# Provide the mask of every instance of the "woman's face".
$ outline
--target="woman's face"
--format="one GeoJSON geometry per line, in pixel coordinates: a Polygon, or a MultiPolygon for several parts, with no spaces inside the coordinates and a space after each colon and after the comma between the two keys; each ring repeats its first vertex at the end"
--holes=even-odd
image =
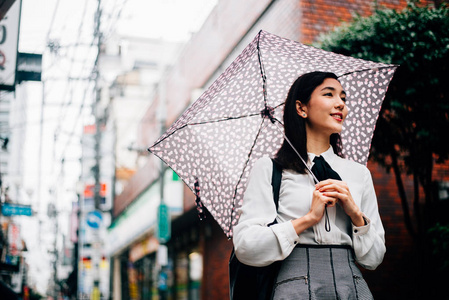
{"type": "Polygon", "coordinates": [[[345,102],[346,94],[341,85],[338,81],[332,78],[326,78],[323,83],[314,90],[308,103],[304,106],[298,99],[297,104],[297,111],[300,116],[306,119],[306,128],[308,129],[308,133],[314,133],[325,134],[329,136],[334,133],[341,133],[343,122],[347,115],[348,111],[345,102]]]}

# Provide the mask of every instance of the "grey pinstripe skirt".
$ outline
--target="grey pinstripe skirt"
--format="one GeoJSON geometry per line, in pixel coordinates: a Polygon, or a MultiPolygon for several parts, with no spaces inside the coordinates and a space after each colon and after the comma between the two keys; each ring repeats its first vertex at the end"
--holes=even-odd
{"type": "Polygon", "coordinates": [[[283,262],[280,269],[275,283],[273,299],[293,299],[298,300],[302,299],[317,300],[339,299],[343,300],[352,299],[374,299],[360,271],[355,263],[352,249],[348,246],[298,245],[289,256],[283,262]]]}

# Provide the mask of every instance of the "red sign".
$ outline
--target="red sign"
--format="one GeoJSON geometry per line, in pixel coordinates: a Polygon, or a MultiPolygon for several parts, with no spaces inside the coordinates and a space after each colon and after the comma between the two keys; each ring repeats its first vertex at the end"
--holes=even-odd
{"type": "Polygon", "coordinates": [[[16,256],[14,255],[19,255],[19,251],[21,251],[22,247],[20,235],[20,229],[18,225],[11,223],[9,226],[8,234],[10,249],[10,254],[16,256]]]}
{"type": "MultiPolygon", "coordinates": [[[[95,192],[95,185],[85,185],[84,196],[85,200],[86,199],[94,198],[95,192]]],[[[106,197],[106,184],[102,183],[100,185],[100,193],[99,193],[102,198],[106,197]]]]}

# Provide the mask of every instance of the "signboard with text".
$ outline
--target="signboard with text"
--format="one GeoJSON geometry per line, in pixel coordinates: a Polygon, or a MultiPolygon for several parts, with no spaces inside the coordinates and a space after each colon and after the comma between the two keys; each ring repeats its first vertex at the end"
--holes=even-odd
{"type": "MultiPolygon", "coordinates": [[[[84,195],[84,205],[88,207],[94,207],[95,189],[95,184],[85,184],[84,195]]],[[[100,189],[99,193],[100,199],[100,204],[103,205],[106,203],[106,197],[107,187],[105,183],[100,183],[100,189]]]]}
{"type": "Polygon", "coordinates": [[[1,208],[2,215],[7,216],[23,215],[26,216],[32,216],[32,209],[30,205],[22,205],[16,204],[4,203],[1,208]]]}
{"type": "Polygon", "coordinates": [[[17,78],[17,83],[19,84],[23,81],[41,81],[42,65],[42,54],[26,53],[20,53],[19,51],[17,61],[17,70],[16,74],[17,78]]]}
{"type": "Polygon", "coordinates": [[[169,241],[171,236],[171,229],[170,216],[169,209],[167,205],[163,203],[162,202],[159,206],[158,211],[158,216],[157,214],[158,219],[157,234],[158,239],[161,243],[165,243],[169,241]]]}
{"type": "Polygon", "coordinates": [[[17,0],[11,7],[5,16],[0,22],[0,90],[14,90],[16,78],[16,68],[17,58],[18,42],[21,1],[17,0]]]}

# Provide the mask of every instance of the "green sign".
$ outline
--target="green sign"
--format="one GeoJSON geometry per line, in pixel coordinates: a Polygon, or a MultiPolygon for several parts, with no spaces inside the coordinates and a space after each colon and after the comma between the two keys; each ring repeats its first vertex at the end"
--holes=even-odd
{"type": "Polygon", "coordinates": [[[168,206],[163,203],[159,205],[158,212],[158,216],[157,237],[160,243],[164,243],[168,242],[171,236],[171,230],[170,215],[168,206]]]}

